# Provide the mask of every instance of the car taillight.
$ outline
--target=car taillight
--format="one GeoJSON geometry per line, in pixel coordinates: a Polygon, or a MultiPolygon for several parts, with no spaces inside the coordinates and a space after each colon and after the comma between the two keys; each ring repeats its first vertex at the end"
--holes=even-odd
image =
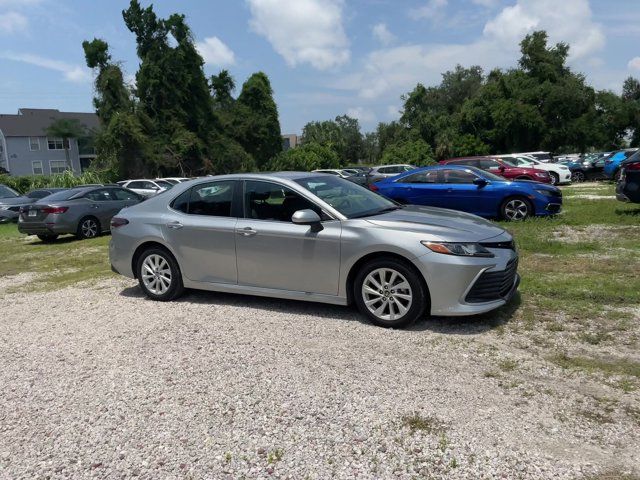
{"type": "Polygon", "coordinates": [[[370,186],[369,184],[369,189],[372,191],[376,192],[380,189],[375,184],[371,184],[370,186]]]}
{"type": "Polygon", "coordinates": [[[116,228],[129,224],[129,222],[127,219],[118,217],[113,217],[110,224],[111,228],[116,228]]]}
{"type": "Polygon", "coordinates": [[[625,165],[624,169],[627,171],[633,171],[640,170],[640,162],[636,163],[632,163],[627,165],[625,165]]]}
{"type": "Polygon", "coordinates": [[[41,209],[43,213],[48,214],[60,214],[65,213],[68,209],[68,207],[51,206],[49,207],[45,207],[41,209]]]}

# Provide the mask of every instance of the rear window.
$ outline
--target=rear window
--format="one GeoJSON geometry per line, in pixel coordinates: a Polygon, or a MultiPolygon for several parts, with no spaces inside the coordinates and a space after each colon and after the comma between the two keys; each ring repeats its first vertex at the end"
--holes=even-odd
{"type": "Polygon", "coordinates": [[[0,185],[0,198],[14,198],[20,196],[17,192],[10,188],[6,186],[2,185],[0,185]]]}
{"type": "Polygon", "coordinates": [[[72,188],[74,189],[65,190],[54,193],[46,197],[47,201],[60,201],[67,200],[76,195],[85,191],[85,188],[72,188]]]}

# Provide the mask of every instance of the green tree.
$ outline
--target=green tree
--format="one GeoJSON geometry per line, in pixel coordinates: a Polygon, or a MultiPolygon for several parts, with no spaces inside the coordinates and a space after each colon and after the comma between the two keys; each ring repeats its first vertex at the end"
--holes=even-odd
{"type": "Polygon", "coordinates": [[[234,120],[234,129],[236,139],[242,146],[255,160],[258,168],[262,168],[270,159],[282,151],[282,140],[277,107],[273,97],[273,93],[268,76],[262,72],[257,72],[250,76],[244,84],[236,103],[237,111],[234,120]]]}
{"type": "Polygon", "coordinates": [[[62,138],[67,167],[71,172],[73,169],[70,158],[70,139],[75,139],[77,140],[86,136],[87,130],[85,126],[81,124],[79,120],[73,119],[60,118],[51,123],[46,130],[46,133],[48,137],[62,138]]]}
{"type": "Polygon", "coordinates": [[[434,154],[430,145],[420,138],[416,140],[410,140],[390,145],[385,151],[381,159],[381,163],[386,165],[391,164],[409,164],[417,166],[426,166],[435,164],[434,154]]]}

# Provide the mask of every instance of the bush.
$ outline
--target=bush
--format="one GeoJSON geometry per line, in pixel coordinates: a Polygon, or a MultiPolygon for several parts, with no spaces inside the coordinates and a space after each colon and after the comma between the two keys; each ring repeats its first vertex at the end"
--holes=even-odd
{"type": "Polygon", "coordinates": [[[335,151],[329,147],[314,142],[310,142],[281,153],[272,158],[265,166],[265,170],[270,171],[310,171],[318,169],[334,169],[340,167],[339,157],[335,151]]]}
{"type": "Polygon", "coordinates": [[[51,187],[64,188],[70,188],[79,185],[97,183],[108,183],[112,180],[94,172],[86,172],[78,176],[69,171],[59,174],[48,176],[41,175],[23,176],[0,175],[0,184],[4,184],[21,193],[26,193],[34,189],[51,187]]]}

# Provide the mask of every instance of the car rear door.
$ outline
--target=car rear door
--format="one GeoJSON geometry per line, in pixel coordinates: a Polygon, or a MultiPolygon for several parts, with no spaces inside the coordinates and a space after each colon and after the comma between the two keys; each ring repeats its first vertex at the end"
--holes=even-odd
{"type": "Polygon", "coordinates": [[[238,279],[240,285],[317,294],[337,295],[339,277],[341,225],[340,220],[327,220],[322,222],[322,230],[317,230],[308,225],[292,224],[291,217],[296,210],[311,209],[322,215],[320,207],[285,185],[269,181],[246,180],[244,184],[244,218],[239,220],[236,229],[236,240],[238,279]]]}
{"type": "Polygon", "coordinates": [[[235,233],[238,211],[234,201],[239,182],[234,180],[219,180],[196,185],[182,193],[170,203],[171,207],[163,220],[163,231],[166,239],[173,248],[182,271],[186,278],[196,282],[237,284],[235,233]]]}

